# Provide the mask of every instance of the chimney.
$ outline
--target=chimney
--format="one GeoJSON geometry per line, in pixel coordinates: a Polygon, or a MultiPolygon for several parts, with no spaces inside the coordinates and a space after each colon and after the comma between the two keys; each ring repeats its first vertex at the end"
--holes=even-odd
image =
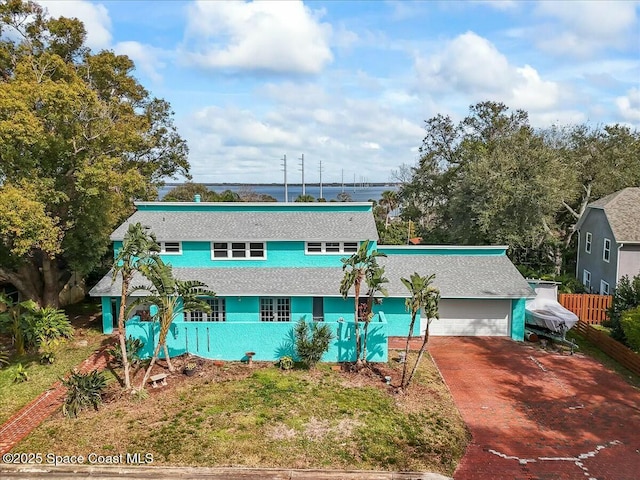
{"type": "Polygon", "coordinates": [[[194,202],[199,203],[200,203],[201,199],[201,196],[199,194],[195,194],[194,198],[194,202]]]}

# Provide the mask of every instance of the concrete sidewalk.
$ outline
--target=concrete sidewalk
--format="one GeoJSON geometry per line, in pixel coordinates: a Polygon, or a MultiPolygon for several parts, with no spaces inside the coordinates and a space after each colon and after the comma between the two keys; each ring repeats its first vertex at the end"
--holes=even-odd
{"type": "Polygon", "coordinates": [[[2,463],[0,467],[0,478],[5,479],[37,479],[41,478],[64,479],[90,478],[100,480],[107,480],[115,478],[126,478],[132,480],[163,479],[167,480],[174,479],[184,480],[189,479],[231,480],[453,480],[449,477],[429,472],[390,472],[368,471],[309,470],[241,468],[154,467],[144,466],[137,467],[82,465],[51,466],[47,465],[10,465],[2,463]]]}

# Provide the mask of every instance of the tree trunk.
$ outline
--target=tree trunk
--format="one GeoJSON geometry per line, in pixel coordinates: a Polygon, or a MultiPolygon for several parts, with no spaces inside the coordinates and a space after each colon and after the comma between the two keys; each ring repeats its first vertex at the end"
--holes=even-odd
{"type": "Polygon", "coordinates": [[[174,372],[175,370],[170,359],[168,348],[165,341],[164,346],[165,359],[166,361],[170,372],[174,372]]]}
{"type": "Polygon", "coordinates": [[[149,379],[152,370],[157,360],[161,346],[161,342],[158,342],[155,349],[150,363],[146,371],[140,386],[138,390],[144,390],[146,384],[149,379]]]}
{"type": "Polygon", "coordinates": [[[127,292],[129,287],[129,278],[123,278],[126,276],[123,274],[120,305],[118,317],[118,335],[122,358],[124,374],[125,388],[127,390],[131,389],[130,374],[130,367],[128,359],[126,344],[126,331],[125,316],[127,292]]]}
{"type": "Polygon", "coordinates": [[[411,372],[406,384],[407,388],[411,382],[418,367],[422,359],[429,337],[429,326],[430,320],[428,320],[424,338],[415,364],[414,365],[411,372]]]}
{"type": "Polygon", "coordinates": [[[0,267],[0,280],[10,282],[19,292],[21,301],[28,300],[32,300],[40,306],[43,306],[41,293],[42,289],[42,279],[41,279],[38,266],[31,262],[23,264],[17,271],[8,270],[0,267]]]}
{"type": "Polygon", "coordinates": [[[403,365],[403,369],[400,388],[405,389],[405,381],[408,362],[408,357],[410,342],[412,338],[412,334],[416,320],[417,312],[412,310],[412,315],[408,334],[405,347],[405,357],[404,355],[405,360],[403,365]]]}
{"type": "Polygon", "coordinates": [[[356,364],[357,366],[361,365],[361,361],[360,354],[361,350],[359,324],[358,318],[359,314],[359,310],[360,286],[360,278],[358,278],[355,283],[354,289],[355,291],[355,313],[354,322],[355,330],[356,364]]]}
{"type": "Polygon", "coordinates": [[[57,266],[56,260],[45,256],[43,256],[42,263],[42,271],[43,285],[42,300],[43,306],[49,306],[58,308],[59,304],[59,295],[60,291],[59,278],[59,272],[57,266]]]}

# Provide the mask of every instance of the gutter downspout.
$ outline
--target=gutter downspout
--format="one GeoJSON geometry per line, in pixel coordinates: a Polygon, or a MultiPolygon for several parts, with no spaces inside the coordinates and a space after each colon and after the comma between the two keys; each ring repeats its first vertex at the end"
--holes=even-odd
{"type": "Polygon", "coordinates": [[[624,247],[624,243],[620,243],[619,245],[618,243],[617,254],[616,266],[615,283],[613,289],[615,289],[615,285],[617,285],[619,278],[620,255],[620,250],[624,247]]]}
{"type": "Polygon", "coordinates": [[[580,230],[577,231],[578,235],[578,242],[577,240],[578,245],[577,252],[576,267],[576,271],[575,273],[576,279],[580,280],[579,271],[580,261],[581,241],[581,234],[580,230]]]}

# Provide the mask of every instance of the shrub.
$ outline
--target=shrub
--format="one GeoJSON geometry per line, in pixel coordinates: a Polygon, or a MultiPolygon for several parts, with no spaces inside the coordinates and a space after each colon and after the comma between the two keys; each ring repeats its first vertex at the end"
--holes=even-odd
{"type": "Polygon", "coordinates": [[[72,337],[74,330],[64,311],[56,309],[52,307],[44,307],[29,315],[26,320],[26,327],[24,333],[26,348],[38,348],[42,346],[49,349],[54,347],[60,340],[72,337]]]}
{"type": "MultiPolygon", "coordinates": [[[[140,358],[139,354],[144,345],[144,343],[139,339],[129,336],[126,340],[126,344],[127,358],[130,365],[135,365],[140,362],[140,358]]],[[[114,366],[123,367],[122,354],[120,345],[116,345],[107,351],[113,359],[114,366]]]]}
{"type": "Polygon", "coordinates": [[[631,281],[628,276],[624,276],[617,284],[614,292],[612,304],[608,312],[609,319],[604,325],[611,328],[611,336],[615,339],[627,344],[626,336],[621,324],[622,315],[625,312],[640,306],[640,275],[636,275],[631,281]]]}
{"type": "Polygon", "coordinates": [[[640,352],[640,307],[639,307],[623,313],[620,323],[625,335],[628,344],[631,349],[637,352],[640,352]]]}
{"type": "Polygon", "coordinates": [[[329,326],[325,324],[320,324],[313,322],[310,329],[304,318],[301,318],[296,325],[294,330],[296,354],[307,368],[312,369],[321,359],[323,354],[328,351],[330,342],[333,338],[333,334],[329,326]]]}
{"type": "Polygon", "coordinates": [[[20,362],[13,374],[13,382],[16,383],[22,383],[28,381],[28,375],[26,370],[20,362]]]}
{"type": "Polygon", "coordinates": [[[103,373],[96,370],[85,374],[73,371],[67,380],[62,380],[63,385],[68,389],[63,406],[63,415],[76,418],[82,410],[89,407],[93,407],[97,410],[102,401],[102,394],[106,386],[106,379],[103,373]]]}
{"type": "Polygon", "coordinates": [[[287,371],[292,369],[294,365],[294,363],[293,359],[289,356],[284,356],[279,359],[279,360],[278,364],[280,369],[287,371]]]}

